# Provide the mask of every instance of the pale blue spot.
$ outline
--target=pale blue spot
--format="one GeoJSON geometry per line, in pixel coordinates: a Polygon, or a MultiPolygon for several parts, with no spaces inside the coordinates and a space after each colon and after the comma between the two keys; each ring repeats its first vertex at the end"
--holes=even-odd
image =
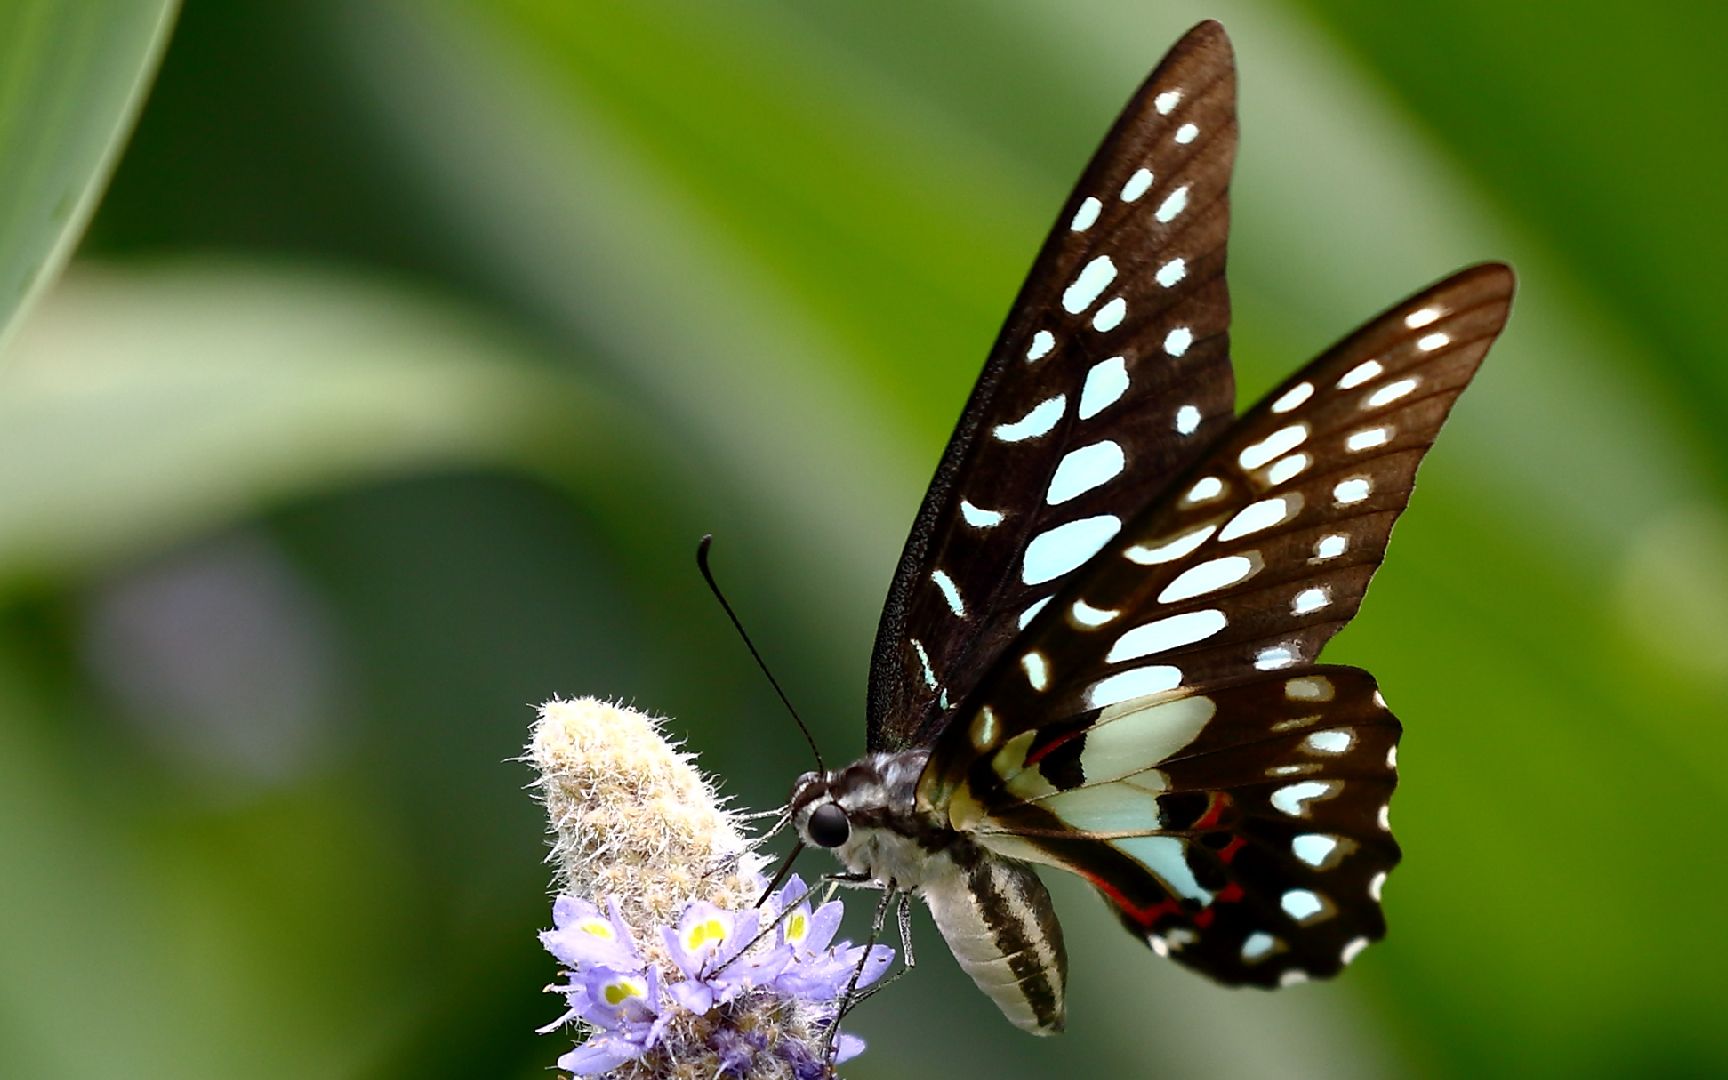
{"type": "Polygon", "coordinates": [[[1324,910],[1324,904],[1316,894],[1306,889],[1293,889],[1284,893],[1279,904],[1289,916],[1298,921],[1305,920],[1324,910]]]}
{"type": "Polygon", "coordinates": [[[1078,408],[1078,419],[1088,420],[1116,401],[1124,394],[1130,385],[1126,371],[1124,356],[1114,356],[1099,362],[1090,369],[1084,384],[1078,408]]]}
{"type": "Polygon", "coordinates": [[[1110,440],[1104,440],[1069,452],[1059,462],[1048,487],[1046,500],[1049,505],[1059,505],[1104,484],[1121,473],[1125,467],[1125,456],[1119,444],[1110,440]]]}
{"type": "Polygon", "coordinates": [[[1291,816],[1304,816],[1307,809],[1304,802],[1329,794],[1331,788],[1330,784],[1316,781],[1303,781],[1280,788],[1272,794],[1270,801],[1275,808],[1291,816]]]}
{"type": "Polygon", "coordinates": [[[1170,690],[1181,684],[1181,673],[1178,668],[1165,665],[1152,665],[1122,672],[1105,678],[1094,684],[1088,693],[1089,706],[1099,708],[1170,690]]]}
{"type": "Polygon", "coordinates": [[[982,509],[973,505],[967,501],[962,500],[960,507],[963,518],[969,525],[980,528],[989,528],[1001,523],[1005,519],[1005,515],[1001,512],[982,509]]]}
{"type": "Polygon", "coordinates": [[[1292,852],[1302,862],[1317,868],[1322,866],[1338,846],[1338,841],[1335,837],[1319,834],[1300,834],[1291,841],[1292,852]]]}
{"type": "Polygon", "coordinates": [[[998,440],[1006,442],[1016,442],[1042,436],[1050,432],[1060,420],[1065,409],[1065,396],[1059,394],[1036,405],[1020,420],[995,427],[993,433],[998,440]]]}
{"type": "Polygon", "coordinates": [[[1072,314],[1077,314],[1089,308],[1102,292],[1117,276],[1116,267],[1108,255],[1100,255],[1088,262],[1063,294],[1061,302],[1065,310],[1072,314]]]}
{"type": "Polygon", "coordinates": [[[1241,955],[1243,960],[1249,962],[1258,960],[1271,953],[1276,944],[1276,939],[1264,932],[1257,932],[1250,935],[1244,942],[1241,948],[1241,955]]]}
{"type": "Polygon", "coordinates": [[[1120,850],[1144,866],[1163,881],[1171,890],[1180,896],[1209,904],[1215,895],[1199,884],[1185,858],[1185,843],[1177,838],[1165,836],[1128,837],[1113,841],[1120,850]]]}
{"type": "Polygon", "coordinates": [[[1083,565],[1117,534],[1123,522],[1115,515],[1098,515],[1066,523],[1043,532],[1030,541],[1022,557],[1022,581],[1029,586],[1053,580],[1083,565]]]}
{"type": "Polygon", "coordinates": [[[1107,656],[1105,661],[1112,663],[1142,658],[1196,643],[1216,634],[1226,627],[1227,621],[1224,613],[1216,608],[1184,613],[1153,621],[1131,629],[1120,636],[1107,656]]]}

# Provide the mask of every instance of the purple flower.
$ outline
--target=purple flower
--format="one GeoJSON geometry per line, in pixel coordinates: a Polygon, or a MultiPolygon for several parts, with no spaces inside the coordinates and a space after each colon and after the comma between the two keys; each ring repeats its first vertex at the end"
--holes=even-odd
{"type": "Polygon", "coordinates": [[[615,900],[611,902],[609,913],[604,914],[592,903],[561,895],[554,903],[553,913],[555,929],[540,933],[542,945],[567,967],[591,964],[605,965],[618,970],[630,970],[641,966],[641,960],[634,941],[619,914],[615,900]]]}
{"type": "Polygon", "coordinates": [[[542,1032],[576,1020],[590,1028],[589,1039],[559,1059],[559,1067],[583,1077],[641,1058],[654,1076],[654,1061],[705,1061],[714,1076],[744,1078],[776,1059],[795,1076],[830,1080],[835,1065],[857,1056],[865,1045],[857,1037],[835,1031],[831,1050],[823,1045],[856,971],[858,988],[872,984],[889,968],[894,953],[887,946],[831,945],[843,914],[838,901],[811,910],[807,886],[795,876],[759,910],[730,911],[700,900],[687,905],[675,925],[656,928],[671,964],[660,968],[646,959],[612,901],[605,915],[592,903],[561,896],[554,906],[555,929],[541,933],[542,944],[566,966],[567,981],[547,988],[565,995],[568,1011],[542,1032]]]}

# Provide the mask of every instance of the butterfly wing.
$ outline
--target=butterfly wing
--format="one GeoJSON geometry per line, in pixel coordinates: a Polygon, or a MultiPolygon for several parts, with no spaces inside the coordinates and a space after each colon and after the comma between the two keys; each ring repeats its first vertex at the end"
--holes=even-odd
{"type": "Polygon", "coordinates": [[[914,522],[885,606],[871,664],[867,740],[872,751],[926,745],[1023,626],[1023,619],[1114,534],[1125,508],[1137,511],[1229,424],[1235,404],[1227,341],[1229,303],[1224,274],[1228,184],[1236,150],[1235,71],[1229,42],[1218,23],[1201,23],[1176,45],[1133,97],[1073,191],[1006,320],[914,522]]]}
{"type": "Polygon", "coordinates": [[[1396,781],[1395,749],[1400,730],[1367,673],[1348,667],[1304,667],[1274,674],[1257,674],[1216,688],[1137,699],[1024,733],[991,756],[985,782],[965,789],[955,821],[996,854],[1063,867],[1086,878],[1106,897],[1126,927],[1157,950],[1222,982],[1269,987],[1333,975],[1384,932],[1379,890],[1400,855],[1385,814],[1396,781]]]}
{"type": "MultiPolygon", "coordinates": [[[[1308,702],[1278,696],[1304,675],[1323,644],[1354,615],[1412,488],[1417,465],[1506,319],[1514,283],[1508,268],[1493,263],[1463,271],[1391,308],[1328,351],[1250,411],[1061,589],[997,661],[936,741],[918,791],[919,802],[1006,851],[1021,836],[1021,855],[1075,868],[1098,883],[1127,923],[1151,935],[1146,906],[1170,902],[1193,946],[1181,959],[1225,981],[1260,982],[1285,970],[1324,975],[1338,967],[1315,962],[1330,948],[1335,961],[1380,933],[1379,915],[1362,896],[1319,891],[1300,861],[1265,859],[1254,875],[1226,882],[1242,890],[1241,907],[1210,916],[1226,894],[1201,884],[1184,893],[1178,886],[1219,870],[1200,837],[1210,831],[1250,843],[1285,811],[1277,793],[1307,783],[1326,785],[1325,804],[1344,823],[1379,814],[1392,787],[1391,764],[1373,765],[1373,753],[1388,754],[1398,731],[1363,674],[1329,676],[1338,695],[1303,715],[1351,740],[1335,771],[1291,781],[1291,770],[1326,762],[1278,727],[1308,702]],[[1211,710],[1189,738],[1122,742],[1120,717],[1150,708],[1211,710]],[[1154,804],[1165,795],[1204,796],[1240,813],[1239,826],[1184,832],[1154,804]],[[1034,805],[1025,795],[1031,756],[1057,738],[1073,744],[1063,755],[1047,749],[1033,772],[1061,791],[1064,783],[1087,793],[1034,805]],[[1266,918],[1292,890],[1307,890],[1328,905],[1308,921],[1266,918]],[[1251,934],[1273,935],[1287,958],[1268,967],[1247,964],[1251,934]],[[1071,757],[1081,776],[1102,776],[1107,784],[1052,779],[1052,770],[1071,757]],[[1122,826],[1100,830],[1094,810],[1122,826]]],[[[1396,860],[1396,847],[1369,847],[1365,833],[1340,826],[1333,834],[1372,855],[1354,866],[1380,874],[1396,860]]]]}

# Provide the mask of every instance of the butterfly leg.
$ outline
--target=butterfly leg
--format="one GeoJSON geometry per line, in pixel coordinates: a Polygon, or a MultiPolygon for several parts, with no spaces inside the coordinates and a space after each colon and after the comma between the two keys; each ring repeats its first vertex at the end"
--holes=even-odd
{"type": "MultiPolygon", "coordinates": [[[[839,999],[841,1003],[823,1038],[823,1057],[831,1055],[840,1024],[848,1013],[883,984],[860,991],[858,985],[870,956],[882,933],[890,907],[898,904],[903,912],[908,894],[890,882],[874,884],[882,890],[882,896],[873,915],[871,931],[865,942],[859,962],[854,969],[844,992],[839,999]]],[[[861,877],[851,873],[828,875],[832,883],[862,886],[871,881],[867,875],[861,877]]],[[[901,920],[903,930],[909,926],[909,917],[903,916],[901,920]]]]}

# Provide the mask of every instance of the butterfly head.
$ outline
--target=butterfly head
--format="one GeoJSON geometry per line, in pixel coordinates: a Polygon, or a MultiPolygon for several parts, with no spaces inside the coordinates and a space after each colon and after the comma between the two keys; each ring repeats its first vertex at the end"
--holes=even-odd
{"type": "Polygon", "coordinates": [[[848,812],[840,803],[832,786],[838,774],[810,772],[800,777],[794,785],[789,805],[793,823],[799,835],[806,843],[823,848],[838,848],[845,844],[852,832],[848,812]]]}

